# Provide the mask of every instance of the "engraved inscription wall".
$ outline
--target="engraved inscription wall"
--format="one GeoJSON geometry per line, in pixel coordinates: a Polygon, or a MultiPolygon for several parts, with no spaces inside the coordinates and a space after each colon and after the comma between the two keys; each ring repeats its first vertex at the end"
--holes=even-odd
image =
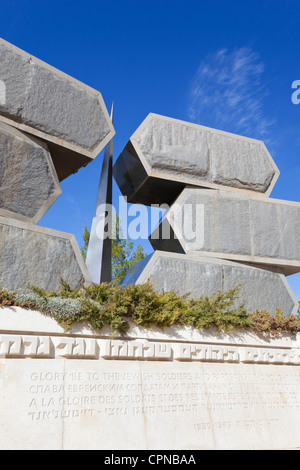
{"type": "Polygon", "coordinates": [[[293,376],[289,374],[265,373],[250,373],[246,371],[242,374],[228,373],[200,372],[192,371],[186,372],[174,370],[167,372],[96,372],[92,370],[84,370],[80,372],[61,373],[51,372],[32,373],[30,377],[29,392],[28,414],[32,420],[42,420],[57,419],[58,417],[71,418],[79,417],[83,414],[91,417],[99,415],[114,416],[120,415],[135,416],[141,414],[151,415],[156,414],[193,413],[210,410],[219,411],[270,409],[284,408],[289,409],[300,408],[300,375],[293,376]]]}
{"type": "Polygon", "coordinates": [[[125,339],[94,336],[2,333],[0,337],[0,448],[77,449],[247,449],[300,448],[300,367],[299,348],[287,346],[288,342],[254,345],[169,341],[146,339],[125,339]]]}
{"type": "Polygon", "coordinates": [[[66,337],[49,336],[1,334],[0,339],[0,357],[12,358],[19,356],[58,358],[69,358],[106,359],[155,360],[169,361],[173,360],[180,361],[191,361],[241,363],[254,363],[300,365],[300,348],[280,348],[249,346],[236,346],[216,344],[169,342],[142,340],[117,340],[76,337],[64,336],[66,337]]]}

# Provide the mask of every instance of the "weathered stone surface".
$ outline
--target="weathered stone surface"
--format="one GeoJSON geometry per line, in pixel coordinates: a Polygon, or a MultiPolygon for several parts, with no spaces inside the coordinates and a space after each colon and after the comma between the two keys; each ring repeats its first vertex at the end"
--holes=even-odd
{"type": "Polygon", "coordinates": [[[155,253],[133,266],[123,280],[121,284],[142,284],[149,280],[157,291],[163,291],[175,290],[182,294],[189,294],[195,298],[205,295],[210,295],[218,291],[226,292],[241,283],[241,288],[238,299],[239,303],[244,303],[247,310],[251,312],[258,310],[266,310],[275,315],[276,307],[281,308],[285,315],[296,314],[298,307],[298,302],[291,290],[284,275],[280,273],[244,264],[218,259],[205,257],[197,258],[190,254],[179,254],[156,251],[155,253]]]}
{"type": "Polygon", "coordinates": [[[184,185],[191,185],[212,188],[230,187],[239,190],[245,190],[257,192],[268,197],[279,175],[279,171],[266,148],[263,142],[190,123],[177,120],[154,114],[150,114],[132,136],[114,166],[114,172],[116,180],[124,196],[127,196],[129,202],[149,204],[154,203],[170,203],[180,192],[184,185]],[[161,184],[162,180],[169,183],[170,189],[161,184]]]}
{"type": "MultiPolygon", "coordinates": [[[[299,447],[300,357],[300,336],[286,334],[279,337],[259,336],[247,331],[234,331],[229,334],[215,335],[215,331],[201,331],[188,327],[154,328],[150,331],[133,325],[124,337],[110,337],[110,331],[95,332],[82,323],[65,332],[53,319],[34,311],[17,308],[0,308],[0,315],[0,446],[1,450],[107,450],[191,450],[294,449],[299,447]]],[[[138,456],[127,452],[125,466],[138,467],[139,460],[129,460],[129,455],[138,456]]],[[[184,453],[187,459],[193,454],[196,465],[200,464],[198,453],[184,453]]],[[[156,453],[149,452],[149,464],[156,465],[156,453]]],[[[177,452],[163,452],[168,459],[177,452]]],[[[112,458],[114,454],[106,452],[106,458],[112,458]]]]}
{"type": "Polygon", "coordinates": [[[5,97],[0,102],[0,114],[3,121],[50,142],[51,152],[54,156],[54,160],[60,180],[66,177],[96,157],[115,133],[101,94],[97,91],[70,77],[1,39],[0,40],[0,79],[5,85],[5,97]]]}
{"type": "Polygon", "coordinates": [[[287,275],[300,271],[300,203],[273,199],[250,195],[245,196],[231,192],[186,187],[170,209],[164,221],[154,235],[160,238],[150,240],[155,249],[173,251],[179,251],[181,246],[185,253],[194,252],[200,252],[209,256],[253,263],[260,263],[280,267],[283,273],[287,275]],[[169,224],[177,239],[177,244],[172,240],[161,239],[165,236],[162,230],[163,224],[169,224]],[[203,207],[203,217],[200,221],[197,211],[201,214],[200,207],[203,207]]]}
{"type": "Polygon", "coordinates": [[[33,224],[15,220],[0,216],[0,287],[10,290],[21,288],[31,285],[35,285],[50,290],[58,290],[60,287],[60,277],[71,284],[75,288],[83,283],[90,282],[90,278],[80,252],[78,245],[74,236],[66,233],[40,227],[33,224]]]}
{"type": "Polygon", "coordinates": [[[29,136],[12,127],[0,122],[0,208],[9,214],[11,211],[13,217],[22,217],[27,218],[36,223],[40,219],[59,196],[61,194],[61,190],[57,175],[49,152],[46,145],[37,139],[29,136]]]}

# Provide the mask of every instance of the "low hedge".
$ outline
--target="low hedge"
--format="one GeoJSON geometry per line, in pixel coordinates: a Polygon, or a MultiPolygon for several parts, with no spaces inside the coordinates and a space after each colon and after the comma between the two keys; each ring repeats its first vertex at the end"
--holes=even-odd
{"type": "Polygon", "coordinates": [[[272,314],[265,311],[248,312],[243,305],[238,305],[239,286],[225,293],[218,292],[210,296],[202,296],[196,299],[191,299],[188,295],[180,295],[174,291],[159,293],[155,291],[150,283],[139,285],[118,286],[113,284],[97,284],[72,290],[67,282],[61,281],[61,289],[57,292],[49,292],[35,286],[10,292],[0,289],[0,306],[19,306],[25,308],[38,310],[42,313],[51,316],[66,330],[70,329],[74,323],[87,322],[99,333],[105,326],[109,326],[113,334],[125,335],[130,327],[130,322],[142,327],[148,328],[157,327],[162,328],[169,327],[173,325],[190,326],[200,330],[215,329],[217,333],[228,332],[238,329],[246,329],[274,335],[284,332],[296,333],[300,331],[300,315],[284,317],[284,313],[279,308],[272,314]]]}

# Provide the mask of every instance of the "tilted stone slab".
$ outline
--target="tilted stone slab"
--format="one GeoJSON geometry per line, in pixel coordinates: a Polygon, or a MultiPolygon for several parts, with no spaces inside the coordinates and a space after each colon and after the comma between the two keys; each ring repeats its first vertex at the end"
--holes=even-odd
{"type": "Polygon", "coordinates": [[[155,290],[160,292],[174,290],[182,295],[187,294],[194,298],[211,295],[217,292],[226,292],[241,284],[241,288],[238,299],[238,304],[243,303],[248,311],[265,310],[274,315],[277,307],[283,310],[285,316],[297,313],[298,303],[284,275],[280,273],[240,263],[205,257],[198,259],[191,255],[179,254],[157,251],[151,255],[132,266],[129,272],[122,281],[122,285],[131,284],[143,284],[150,280],[155,290]]]}
{"type": "Polygon", "coordinates": [[[128,202],[145,204],[164,203],[170,203],[178,196],[185,185],[191,185],[212,188],[230,188],[258,192],[266,196],[269,195],[279,175],[279,171],[263,142],[190,123],[150,113],[130,139],[114,165],[114,176],[124,196],[128,198],[128,202]]]}
{"type": "Polygon", "coordinates": [[[214,257],[259,264],[265,264],[281,268],[283,273],[287,275],[300,271],[300,203],[266,198],[260,196],[250,195],[245,196],[231,192],[194,188],[185,188],[166,215],[164,220],[149,238],[154,249],[188,253],[191,252],[214,257]]]}
{"type": "Polygon", "coordinates": [[[0,40],[0,84],[0,110],[1,120],[47,141],[60,179],[62,180],[96,157],[113,136],[115,132],[100,92],[93,89],[1,39],[0,40]]]}
{"type": "Polygon", "coordinates": [[[45,143],[1,122],[0,123],[0,208],[13,217],[27,219],[35,223],[40,219],[59,196],[62,192],[55,169],[48,149],[45,143]]]}
{"type": "Polygon", "coordinates": [[[74,235],[69,234],[37,226],[33,224],[7,218],[0,215],[0,284],[2,288],[12,290],[23,288],[27,286],[34,285],[41,287],[47,290],[58,290],[60,287],[60,279],[67,281],[73,289],[85,283],[91,283],[90,278],[74,235]]]}

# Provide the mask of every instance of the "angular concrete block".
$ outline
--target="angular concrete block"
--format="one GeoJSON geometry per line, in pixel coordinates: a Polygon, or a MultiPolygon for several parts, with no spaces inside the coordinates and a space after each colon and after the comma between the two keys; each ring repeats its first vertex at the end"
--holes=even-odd
{"type": "Polygon", "coordinates": [[[5,41],[0,38],[0,82],[4,83],[5,91],[0,102],[0,110],[1,120],[7,123],[47,141],[58,173],[59,179],[62,180],[96,157],[97,155],[111,139],[115,132],[102,97],[99,92],[74,79],[5,41]]]}
{"type": "Polygon", "coordinates": [[[196,298],[216,293],[217,291],[226,292],[241,283],[238,302],[243,303],[248,311],[265,310],[271,314],[275,314],[275,308],[281,308],[286,316],[297,313],[298,303],[284,275],[280,273],[240,263],[205,257],[198,259],[191,254],[186,255],[156,251],[155,253],[133,266],[123,280],[121,284],[142,284],[150,280],[155,290],[160,291],[176,290],[181,295],[189,293],[191,297],[196,298]]]}
{"type": "Polygon", "coordinates": [[[216,189],[233,188],[239,191],[243,190],[258,192],[266,196],[269,195],[279,175],[279,171],[263,142],[190,123],[153,114],[149,114],[132,136],[114,165],[114,176],[124,196],[127,196],[129,202],[145,204],[164,203],[170,204],[179,194],[185,185],[191,185],[216,189]]]}
{"type": "Polygon", "coordinates": [[[12,127],[0,122],[0,208],[13,217],[28,219],[34,223],[38,222],[45,213],[62,192],[55,169],[49,152],[47,146],[43,142],[29,136],[12,127]]]}
{"type": "Polygon", "coordinates": [[[270,265],[279,267],[286,276],[300,271],[300,203],[266,198],[261,196],[237,194],[233,192],[194,188],[185,188],[166,215],[164,220],[161,224],[149,238],[154,249],[178,252],[196,252],[201,255],[258,264],[270,265]],[[170,226],[171,239],[165,239],[169,232],[165,229],[170,226]]]}
{"type": "Polygon", "coordinates": [[[1,287],[9,290],[13,290],[31,285],[35,285],[43,288],[47,290],[58,290],[60,287],[60,278],[70,283],[71,287],[75,288],[82,284],[91,282],[89,275],[78,246],[75,237],[69,234],[37,226],[33,224],[3,217],[1,211],[0,220],[0,283],[1,287]]]}

